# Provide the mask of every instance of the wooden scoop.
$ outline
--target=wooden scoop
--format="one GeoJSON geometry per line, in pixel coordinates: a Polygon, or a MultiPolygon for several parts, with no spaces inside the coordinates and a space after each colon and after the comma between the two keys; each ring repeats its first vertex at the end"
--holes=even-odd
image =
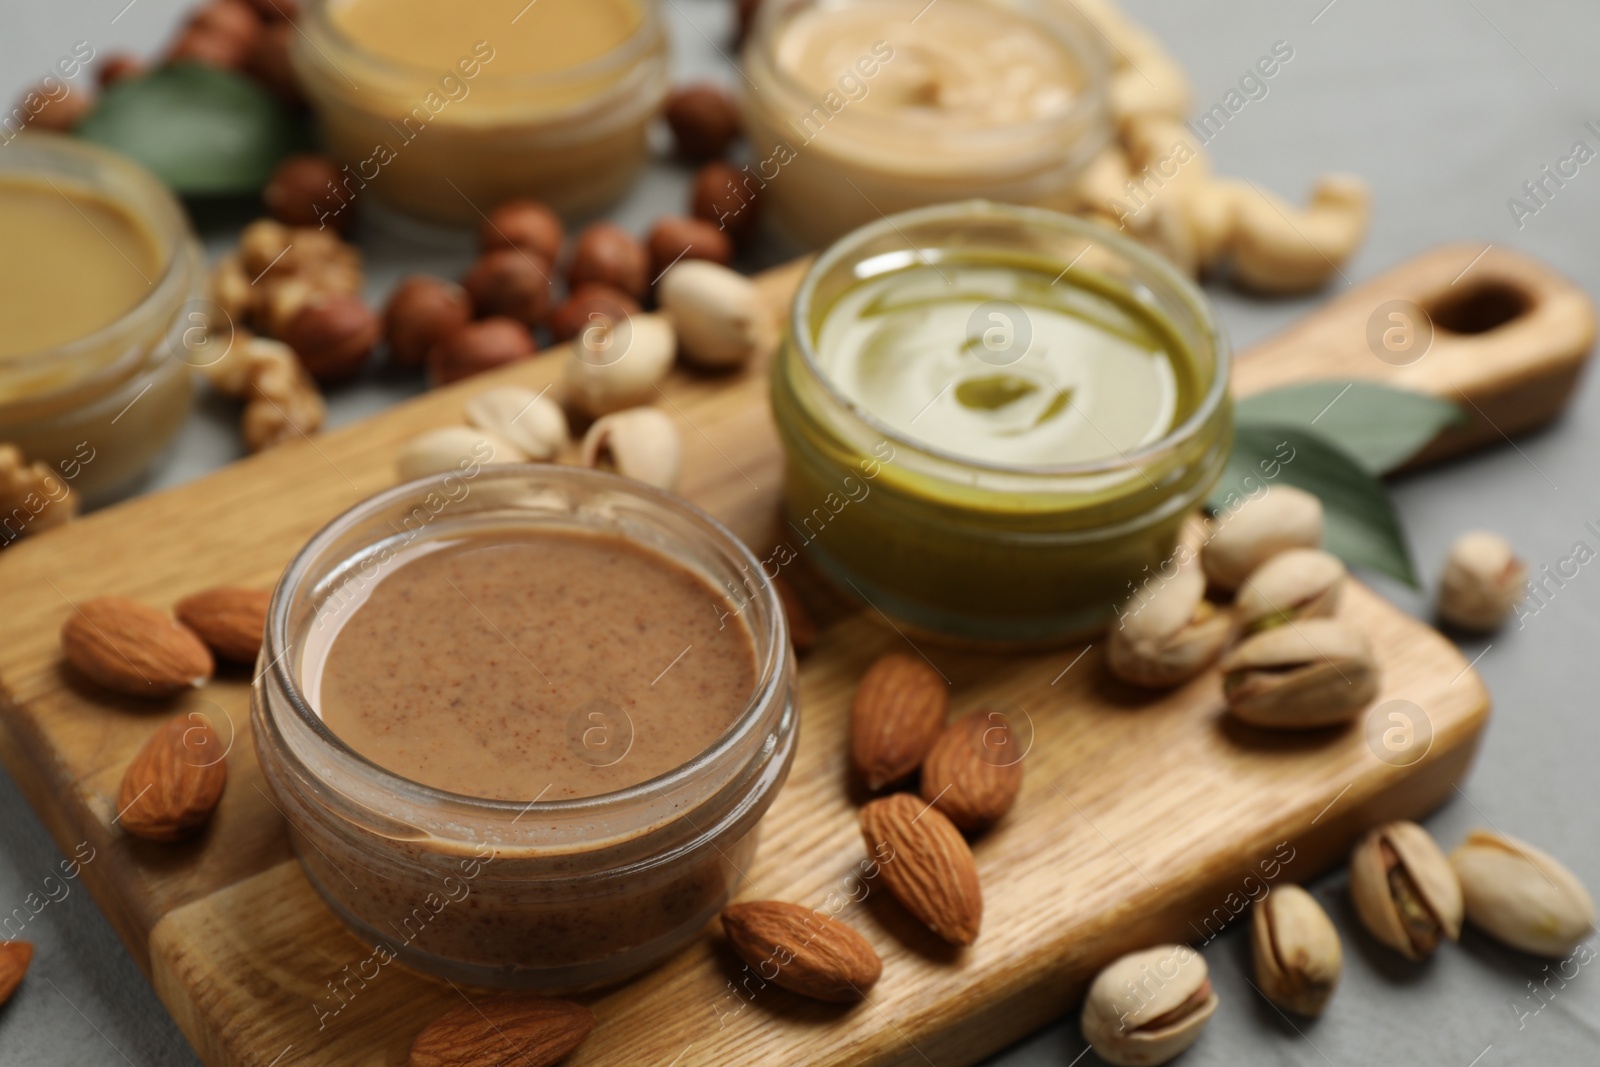
{"type": "Polygon", "coordinates": [[[1500,441],[1553,420],[1568,403],[1596,338],[1596,309],[1587,294],[1546,264],[1509,249],[1465,243],[1443,246],[1404,263],[1334,299],[1292,327],[1240,354],[1234,370],[1234,392],[1242,396],[1313,380],[1373,380],[1450,399],[1461,405],[1469,421],[1445,431],[1410,463],[1415,466],[1500,441]]]}

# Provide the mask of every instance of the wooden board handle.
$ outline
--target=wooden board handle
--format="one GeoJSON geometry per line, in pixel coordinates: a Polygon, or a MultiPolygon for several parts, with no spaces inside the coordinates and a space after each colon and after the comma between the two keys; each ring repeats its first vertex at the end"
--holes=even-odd
{"type": "Polygon", "coordinates": [[[1553,420],[1569,402],[1596,338],[1596,313],[1588,295],[1552,268],[1528,256],[1495,246],[1453,244],[1422,254],[1336,298],[1289,329],[1243,352],[1235,363],[1234,390],[1242,396],[1312,380],[1374,380],[1447,398],[1464,407],[1468,421],[1439,435],[1413,462],[1414,466],[1502,440],[1553,420]]]}

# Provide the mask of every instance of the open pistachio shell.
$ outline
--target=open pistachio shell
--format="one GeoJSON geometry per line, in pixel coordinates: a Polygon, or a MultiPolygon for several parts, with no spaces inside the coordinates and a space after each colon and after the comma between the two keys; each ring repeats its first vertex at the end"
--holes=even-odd
{"type": "Polygon", "coordinates": [[[1415,823],[1401,821],[1381,825],[1362,839],[1351,855],[1350,889],[1357,914],[1374,938],[1412,960],[1422,960],[1432,953],[1442,939],[1458,940],[1463,914],[1462,887],[1448,859],[1428,832],[1415,823]]]}
{"type": "Polygon", "coordinates": [[[1125,682],[1143,687],[1160,688],[1178,685],[1196,676],[1216,659],[1232,636],[1233,624],[1227,613],[1215,609],[1204,597],[1206,580],[1196,566],[1180,568],[1174,577],[1152,587],[1126,604],[1108,632],[1107,663],[1112,673],[1125,682]]]}

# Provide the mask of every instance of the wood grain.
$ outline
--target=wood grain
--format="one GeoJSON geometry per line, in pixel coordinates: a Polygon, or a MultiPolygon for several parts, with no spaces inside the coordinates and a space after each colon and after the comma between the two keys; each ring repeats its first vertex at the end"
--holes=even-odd
{"type": "MultiPolygon", "coordinates": [[[[1275,858],[1281,877],[1304,881],[1342,858],[1354,836],[1380,818],[1419,815],[1439,803],[1468,768],[1489,704],[1480,680],[1440,635],[1357,587],[1342,611],[1381,651],[1385,700],[1406,699],[1422,709],[1435,735],[1426,756],[1406,768],[1380,761],[1359,727],[1284,739],[1236,727],[1224,717],[1215,675],[1151,700],[1108,681],[1096,647],[1003,657],[927,647],[922,650],[952,682],[952,715],[994,704],[1023,708],[1035,730],[1018,807],[974,846],[986,895],[985,933],[970,950],[954,951],[917,926],[876,887],[842,914],[884,954],[884,977],[864,1006],[816,1006],[771,986],[735,993],[740,967],[713,931],[661,968],[591,1000],[601,1022],[572,1064],[966,1064],[981,1058],[1069,1009],[1094,971],[1112,956],[1163,938],[1204,942],[1240,909],[1275,858]]],[[[186,486],[92,515],[0,554],[0,674],[4,760],[65,852],[86,841],[96,852],[81,875],[203,1060],[212,1065],[401,1064],[410,1039],[431,1017],[477,992],[441,985],[396,965],[362,970],[372,954],[321,905],[293,860],[285,824],[264,791],[249,738],[247,674],[225,674],[205,690],[164,705],[116,699],[71,676],[60,662],[56,633],[75,601],[112,592],[162,607],[213,584],[268,586],[309,534],[340,511],[393,483],[396,447],[422,429],[459,422],[464,400],[495,380],[541,388],[557,375],[559,359],[541,359],[419,398],[360,424],[256,456],[186,486]],[[163,716],[198,707],[233,727],[230,786],[210,832],[188,846],[162,847],[129,840],[113,827],[115,787],[127,762],[163,716]]],[[[877,654],[907,646],[899,634],[810,590],[831,621],[801,668],[802,738],[789,782],[763,825],[763,843],[744,895],[824,905],[863,857],[846,773],[845,724],[854,681],[877,654]]],[[[757,548],[773,541],[782,460],[766,405],[764,367],[729,378],[674,376],[660,403],[682,423],[686,449],[684,492],[757,548]]],[[[1239,361],[1237,383],[1249,391],[1289,381],[1383,373],[1351,323],[1382,286],[1372,282],[1317,317],[1239,361]]],[[[1404,371],[1410,385],[1466,390],[1487,406],[1519,377],[1502,352],[1478,358],[1476,377],[1431,356],[1404,371]]],[[[1547,384],[1577,370],[1541,350],[1526,372],[1547,384]]],[[[788,301],[799,266],[763,278],[775,312],[788,301]]],[[[1463,252],[1421,261],[1432,278],[1463,252]]]]}

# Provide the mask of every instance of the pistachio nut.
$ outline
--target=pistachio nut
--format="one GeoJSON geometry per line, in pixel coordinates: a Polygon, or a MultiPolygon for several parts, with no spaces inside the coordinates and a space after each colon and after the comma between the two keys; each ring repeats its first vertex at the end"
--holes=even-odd
{"type": "Polygon", "coordinates": [[[1106,657],[1108,667],[1117,678],[1134,685],[1156,688],[1174,686],[1192,679],[1216,659],[1232,635],[1232,621],[1226,612],[1218,610],[1205,599],[1205,578],[1197,567],[1182,567],[1174,577],[1148,593],[1128,601],[1109,630],[1106,657]]]}
{"type": "Polygon", "coordinates": [[[1310,729],[1348,722],[1374,699],[1378,691],[1379,672],[1366,637],[1343,623],[1332,619],[1310,619],[1268,629],[1247,639],[1223,657],[1219,667],[1223,673],[1223,693],[1233,715],[1256,726],[1287,729],[1310,729]]]}
{"type": "Polygon", "coordinates": [[[525,462],[528,457],[512,443],[489,431],[457,426],[428,431],[413,439],[402,448],[397,458],[397,466],[401,479],[409,480],[452,471],[464,473],[479,465],[525,462]]]}
{"type": "Polygon", "coordinates": [[[664,489],[674,489],[680,472],[682,447],[678,430],[672,419],[658,409],[647,407],[638,407],[605,416],[593,424],[585,436],[582,447],[582,462],[586,467],[610,469],[621,475],[664,489]]]}
{"type": "Polygon", "coordinates": [[[1275,485],[1261,496],[1242,505],[1233,512],[1213,520],[1212,531],[1201,556],[1205,573],[1212,584],[1226,591],[1236,590],[1251,573],[1276,554],[1297,547],[1315,548],[1321,546],[1323,534],[1323,511],[1320,499],[1290,485],[1275,485]]]}
{"type": "Polygon", "coordinates": [[[545,393],[518,386],[507,385],[489,389],[472,397],[465,404],[465,415],[469,424],[496,434],[515,445],[534,460],[545,461],[553,459],[570,441],[567,419],[560,406],[545,393]]]}
{"type": "Polygon", "coordinates": [[[678,345],[671,323],[661,315],[635,314],[618,321],[603,319],[587,327],[575,339],[563,370],[562,391],[566,404],[585,415],[597,417],[653,401],[659,384],[671,369],[678,345]]]}
{"type": "Polygon", "coordinates": [[[1497,534],[1475,530],[1463,535],[1453,544],[1441,579],[1437,608],[1438,617],[1448,625],[1474,632],[1487,632],[1495,629],[1514,611],[1524,594],[1527,572],[1526,565],[1516,557],[1510,544],[1497,534]]]}
{"type": "Polygon", "coordinates": [[[1293,548],[1274,556],[1251,573],[1237,592],[1235,611],[1239,624],[1248,632],[1258,632],[1289,621],[1332,616],[1337,611],[1347,570],[1338,558],[1319,549],[1293,548]]]}
{"type": "Polygon", "coordinates": [[[1467,840],[1450,854],[1450,864],[1459,878],[1467,920],[1509,946],[1537,955],[1553,957],[1566,956],[1593,931],[1596,921],[1595,903],[1582,883],[1559,861],[1530,845],[1480,829],[1469,834],[1467,840]]]}
{"type": "Polygon", "coordinates": [[[777,342],[777,326],[762,299],[759,289],[750,279],[722,265],[705,260],[686,259],[667,269],[656,290],[659,304],[677,330],[685,358],[700,366],[719,369],[739,367],[771,350],[777,342]]]}
{"type": "Polygon", "coordinates": [[[1425,829],[1412,822],[1396,821],[1375,828],[1359,842],[1352,853],[1349,878],[1353,905],[1364,926],[1377,940],[1415,961],[1431,955],[1441,939],[1458,940],[1463,914],[1462,886],[1441,849],[1425,829]]]}
{"type": "Polygon", "coordinates": [[[1199,1037],[1218,1004],[1203,957],[1187,945],[1164,945],[1124,956],[1106,967],[1095,979],[1087,994],[1082,1013],[1082,1034],[1104,1061],[1123,1067],[1164,1064],[1192,1045],[1199,1037]]]}
{"type": "Polygon", "coordinates": [[[1342,950],[1337,931],[1323,908],[1309,892],[1297,885],[1285,884],[1274,887],[1269,894],[1254,905],[1252,920],[1252,946],[1256,981],[1264,995],[1281,1008],[1305,1016],[1320,1016],[1333,994],[1342,971],[1342,950]]]}

